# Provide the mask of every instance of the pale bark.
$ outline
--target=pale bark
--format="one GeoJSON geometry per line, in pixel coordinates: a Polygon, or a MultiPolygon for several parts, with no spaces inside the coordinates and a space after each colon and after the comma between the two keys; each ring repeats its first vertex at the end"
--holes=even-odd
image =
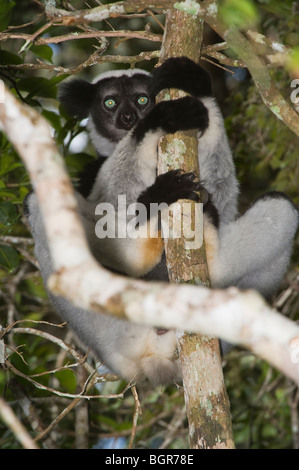
{"type": "Polygon", "coordinates": [[[25,449],[39,449],[35,442],[31,437],[26,429],[20,421],[12,409],[4,399],[0,397],[0,417],[3,421],[11,430],[17,439],[25,449]]]}

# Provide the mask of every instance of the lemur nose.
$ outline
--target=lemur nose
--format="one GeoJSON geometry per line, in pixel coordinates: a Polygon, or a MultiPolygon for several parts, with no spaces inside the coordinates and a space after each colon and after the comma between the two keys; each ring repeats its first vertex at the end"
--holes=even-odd
{"type": "Polygon", "coordinates": [[[132,113],[122,113],[120,117],[121,122],[126,126],[131,126],[135,123],[137,115],[136,117],[136,115],[133,111],[132,113]]]}

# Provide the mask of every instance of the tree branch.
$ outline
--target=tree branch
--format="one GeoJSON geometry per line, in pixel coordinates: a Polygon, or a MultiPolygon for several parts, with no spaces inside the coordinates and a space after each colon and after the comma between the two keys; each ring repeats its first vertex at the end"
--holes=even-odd
{"type": "MultiPolygon", "coordinates": [[[[189,0],[178,2],[166,0],[153,0],[149,3],[142,0],[128,0],[104,5],[84,10],[69,11],[54,7],[52,1],[46,2],[45,10],[51,24],[55,23],[70,26],[99,22],[111,18],[145,12],[150,9],[156,12],[162,13],[173,6],[178,9],[201,18],[226,41],[228,46],[232,48],[238,55],[238,60],[234,61],[214,51],[210,55],[222,63],[235,66],[247,66],[266,106],[297,135],[299,135],[299,117],[295,110],[277,90],[269,73],[267,65],[258,55],[255,50],[257,44],[267,45],[274,50],[275,54],[264,54],[264,59],[271,65],[284,64],[289,52],[288,48],[252,31],[247,32],[251,42],[243,35],[233,27],[229,27],[222,22],[219,13],[219,2],[212,0],[193,1],[189,0]]],[[[63,41],[91,37],[109,37],[113,36],[146,39],[152,41],[161,41],[162,36],[144,31],[93,31],[82,33],[75,33],[49,38],[37,38],[33,35],[1,33],[0,39],[5,40],[9,37],[23,39],[27,42],[35,38],[35,44],[41,44],[58,43],[63,41]]]]}
{"type": "Polygon", "coordinates": [[[17,39],[24,40],[26,44],[33,42],[37,45],[56,44],[67,41],[72,40],[106,37],[124,37],[130,39],[140,39],[152,41],[161,42],[162,40],[162,35],[149,32],[145,31],[130,31],[132,30],[124,31],[120,30],[114,31],[102,31],[98,30],[96,31],[90,31],[82,33],[74,32],[67,34],[56,36],[36,38],[32,39],[34,37],[30,34],[14,33],[7,32],[3,33],[0,33],[0,40],[4,41],[11,39],[17,39]]]}
{"type": "MultiPolygon", "coordinates": [[[[299,136],[299,117],[294,109],[284,98],[277,89],[271,77],[267,66],[255,52],[253,47],[249,40],[233,26],[229,27],[220,19],[218,2],[214,0],[204,0],[200,2],[192,2],[188,1],[178,2],[175,6],[183,11],[190,12],[190,4],[192,3],[195,9],[192,14],[196,14],[205,21],[215,31],[221,36],[244,63],[247,67],[254,81],[265,104],[275,115],[278,119],[283,121],[295,134],[299,136]]],[[[268,42],[265,38],[262,40],[273,48],[273,42],[268,42]]],[[[252,38],[252,31],[250,35],[252,38]]]]}
{"type": "Polygon", "coordinates": [[[12,409],[3,398],[0,397],[0,416],[14,434],[23,447],[27,449],[38,449],[38,447],[26,429],[23,425],[19,420],[12,409]]]}
{"type": "MultiPolygon", "coordinates": [[[[189,426],[189,448],[234,448],[233,436],[229,402],[225,388],[219,343],[218,339],[204,335],[186,332],[178,335],[178,346],[184,389],[185,400],[189,426]],[[209,415],[212,407],[214,416],[209,415]]],[[[204,286],[210,286],[205,244],[198,242],[198,248],[187,249],[187,236],[183,235],[177,239],[165,239],[165,250],[166,260],[170,283],[185,283],[204,286]]],[[[167,12],[165,31],[160,58],[161,62],[172,56],[187,56],[198,63],[202,44],[204,23],[198,18],[172,9],[167,12]]],[[[164,173],[172,169],[180,168],[187,172],[194,171],[200,178],[200,171],[198,159],[198,141],[196,131],[187,131],[164,136],[159,146],[158,172],[164,173]]],[[[202,228],[195,218],[195,204],[191,208],[192,218],[191,225],[199,235],[202,228]]],[[[184,95],[181,90],[166,90],[162,93],[165,100],[165,94],[175,99],[184,95]]],[[[184,201],[177,201],[176,206],[183,220],[184,201]]],[[[173,226],[178,221],[174,215],[173,226]]],[[[182,221],[178,218],[179,226],[182,221]]]]}
{"type": "Polygon", "coordinates": [[[275,86],[266,65],[262,61],[255,53],[249,41],[235,28],[230,28],[225,35],[227,42],[242,59],[246,65],[265,104],[275,115],[278,119],[283,121],[295,134],[299,136],[299,117],[293,107],[289,105],[289,104],[279,92],[275,86]]]}
{"type": "Polygon", "coordinates": [[[74,12],[70,12],[66,10],[56,8],[51,5],[47,5],[45,9],[48,18],[68,25],[97,22],[105,20],[109,18],[114,18],[122,16],[144,12],[150,9],[159,12],[165,12],[167,9],[172,7],[174,2],[165,0],[154,0],[149,3],[143,0],[127,0],[104,5],[85,10],[78,10],[74,12]]]}
{"type": "Polygon", "coordinates": [[[6,65],[0,65],[0,70],[37,70],[42,69],[54,72],[58,75],[65,74],[75,75],[79,73],[83,70],[96,64],[107,63],[114,63],[129,64],[133,66],[139,62],[151,60],[159,57],[160,51],[158,50],[141,52],[140,54],[132,56],[114,55],[109,55],[101,56],[101,50],[93,53],[87,60],[75,67],[69,68],[61,66],[49,64],[38,60],[37,63],[12,64],[6,65]]]}

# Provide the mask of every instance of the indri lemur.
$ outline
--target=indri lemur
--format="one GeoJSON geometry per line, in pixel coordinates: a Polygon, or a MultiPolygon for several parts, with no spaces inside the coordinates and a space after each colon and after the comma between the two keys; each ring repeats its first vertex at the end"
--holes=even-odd
{"type": "MultiPolygon", "coordinates": [[[[209,247],[208,266],[213,287],[235,286],[256,289],[267,297],[274,293],[287,269],[298,222],[298,212],[292,202],[282,193],[268,193],[261,197],[241,216],[237,216],[238,183],[221,113],[212,95],[209,74],[198,65],[186,58],[170,58],[150,74],[138,69],[113,71],[100,75],[94,83],[78,79],[67,81],[62,87],[60,99],[68,112],[80,118],[87,117],[91,138],[98,154],[98,160],[87,169],[76,192],[82,219],[92,252],[101,264],[113,270],[127,275],[152,279],[167,279],[162,239],[99,239],[95,234],[95,206],[101,202],[110,202],[116,207],[118,195],[126,195],[127,204],[142,202],[147,206],[152,202],[165,202],[170,204],[182,198],[196,199],[198,190],[204,187],[210,197],[204,209],[204,229],[206,242],[209,247]],[[159,139],[165,134],[187,129],[198,129],[198,153],[201,181],[197,184],[194,175],[172,170],[157,177],[157,147],[159,139]],[[155,104],[155,96],[164,88],[180,88],[192,96],[155,104]]],[[[55,308],[70,325],[82,341],[114,372],[126,379],[147,379],[154,384],[166,383],[180,379],[180,369],[176,354],[176,333],[134,324],[105,315],[100,315],[74,307],[68,300],[50,295],[55,308]]],[[[26,212],[35,241],[35,250],[44,281],[50,276],[52,266],[36,196],[32,192],[26,202],[26,212]]]]}

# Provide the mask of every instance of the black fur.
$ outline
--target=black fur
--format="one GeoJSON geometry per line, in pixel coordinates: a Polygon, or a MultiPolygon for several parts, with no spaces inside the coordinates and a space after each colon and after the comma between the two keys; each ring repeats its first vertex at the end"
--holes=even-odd
{"type": "Polygon", "coordinates": [[[166,60],[163,64],[153,71],[152,75],[151,90],[155,96],[162,90],[166,88],[173,88],[180,89],[192,95],[197,97],[212,96],[212,88],[209,73],[199,65],[185,57],[180,57],[178,58],[171,58],[166,60]]]}
{"type": "Polygon", "coordinates": [[[98,156],[98,158],[87,165],[84,169],[79,176],[79,183],[76,189],[83,197],[87,198],[89,195],[92,189],[99,171],[104,162],[106,161],[107,157],[98,156]]]}
{"type": "Polygon", "coordinates": [[[29,203],[28,205],[29,198],[32,192],[31,190],[25,197],[23,203],[23,212],[24,216],[28,219],[29,215],[30,217],[29,203]]]}
{"type": "Polygon", "coordinates": [[[173,133],[180,130],[181,131],[193,129],[197,129],[203,132],[207,129],[209,122],[208,111],[201,101],[196,98],[190,97],[185,97],[171,101],[163,101],[159,103],[138,123],[133,132],[138,142],[144,138],[145,134],[152,130],[162,129],[167,133],[173,133]]]}
{"type": "Polygon", "coordinates": [[[96,91],[95,85],[81,79],[73,79],[62,84],[59,90],[59,99],[68,113],[79,118],[84,118],[88,116],[91,107],[95,97],[96,91]]]}
{"type": "Polygon", "coordinates": [[[203,210],[205,214],[209,215],[210,220],[212,224],[213,224],[215,228],[219,228],[219,214],[217,209],[211,201],[209,198],[208,200],[205,204],[204,202],[203,210]]]}
{"type": "Polygon", "coordinates": [[[200,191],[201,187],[199,183],[194,181],[197,176],[193,173],[184,173],[181,169],[171,170],[168,172],[157,176],[155,183],[142,192],[138,198],[137,202],[144,204],[147,209],[148,219],[150,215],[150,203],[166,203],[168,206],[180,199],[187,199],[199,202],[199,196],[196,192],[200,191]]]}
{"type": "Polygon", "coordinates": [[[180,199],[185,199],[192,200],[196,202],[202,202],[204,212],[209,215],[211,221],[215,227],[219,227],[219,215],[217,210],[211,201],[207,190],[201,185],[199,181],[195,181],[196,176],[193,172],[185,173],[182,170],[178,169],[176,170],[171,170],[168,172],[157,176],[155,183],[142,192],[138,198],[137,202],[143,204],[147,210],[147,219],[149,220],[151,216],[150,205],[154,203],[160,204],[165,202],[168,206],[180,199]]]}

